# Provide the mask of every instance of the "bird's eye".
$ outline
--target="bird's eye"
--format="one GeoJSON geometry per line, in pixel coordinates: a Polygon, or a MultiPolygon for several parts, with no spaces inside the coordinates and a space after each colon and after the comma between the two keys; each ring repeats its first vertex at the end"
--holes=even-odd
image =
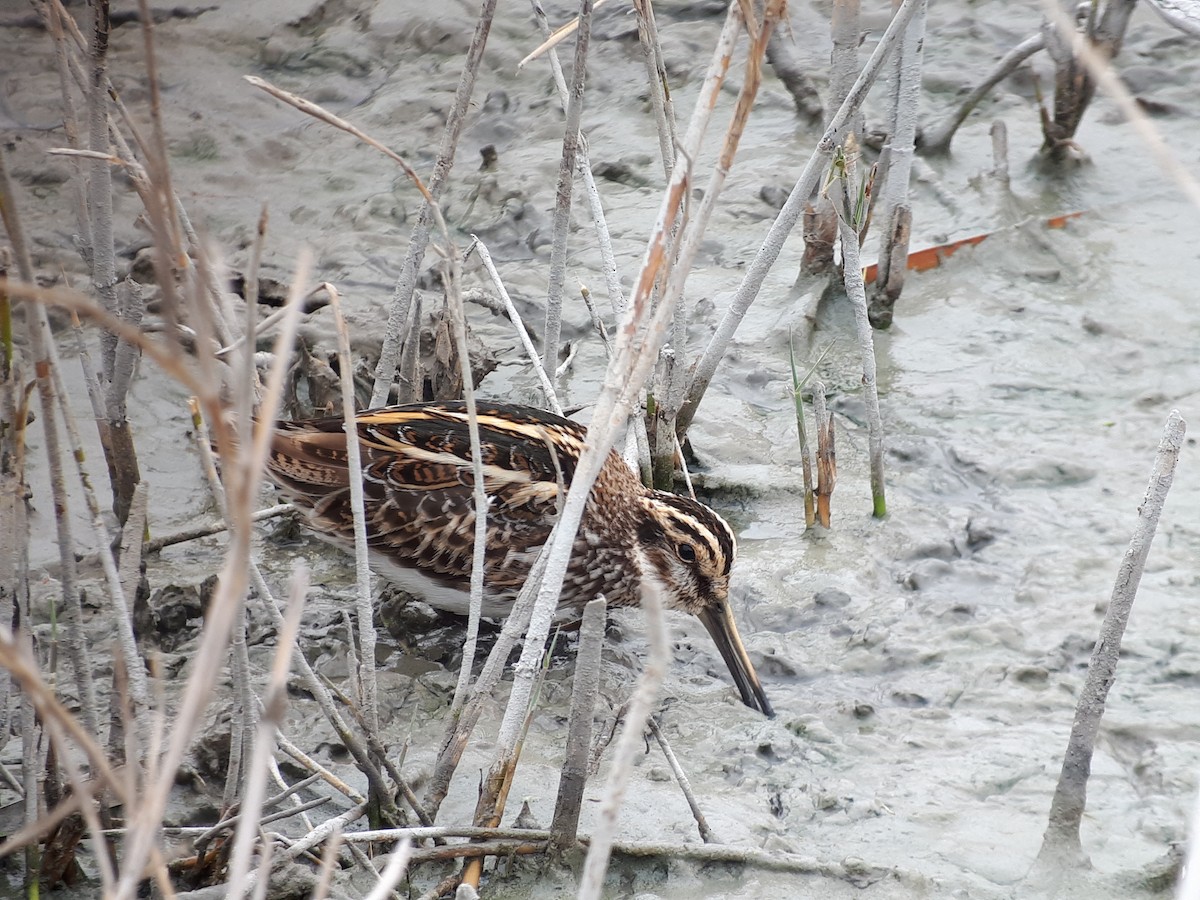
{"type": "Polygon", "coordinates": [[[691,544],[687,543],[680,543],[677,548],[677,552],[680,558],[686,562],[695,562],[696,558],[695,550],[691,544]]]}

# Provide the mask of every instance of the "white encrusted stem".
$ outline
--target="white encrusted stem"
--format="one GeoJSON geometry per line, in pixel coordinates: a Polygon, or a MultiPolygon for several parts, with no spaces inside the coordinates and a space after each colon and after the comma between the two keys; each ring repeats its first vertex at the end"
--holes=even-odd
{"type": "Polygon", "coordinates": [[[655,699],[666,673],[670,658],[670,643],[664,615],[663,599],[659,587],[647,581],[642,581],[642,602],[650,651],[644,669],[629,703],[620,735],[615,748],[597,825],[591,837],[577,896],[579,900],[599,900],[615,838],[619,813],[637,752],[655,699]]]}
{"type": "Polygon", "coordinates": [[[869,321],[857,232],[851,223],[839,219],[845,289],[853,310],[861,358],[863,395],[868,427],[870,481],[873,515],[879,519],[886,515],[883,457],[883,431],[879,404],[875,355],[872,329],[869,321]]]}
{"type": "Polygon", "coordinates": [[[463,256],[469,257],[472,251],[477,252],[502,302],[540,381],[548,408],[559,415],[564,415],[552,381],[548,376],[537,351],[520,315],[513,302],[498,272],[486,246],[476,235],[471,235],[473,243],[463,256]]]}
{"type": "Polygon", "coordinates": [[[573,679],[573,686],[565,753],[551,828],[551,839],[558,850],[566,850],[575,845],[584,789],[586,784],[594,714],[600,676],[601,658],[605,635],[607,606],[604,597],[592,600],[584,607],[573,679]]]}
{"type": "Polygon", "coordinates": [[[324,287],[329,296],[337,334],[340,382],[352,513],[355,539],[357,628],[360,666],[357,677],[363,716],[369,730],[376,734],[379,728],[377,680],[375,666],[377,637],[374,622],[372,575],[370,568],[364,500],[362,459],[356,417],[353,376],[349,333],[341,309],[340,294],[332,284],[324,283],[324,287]]]}
{"type": "Polygon", "coordinates": [[[565,126],[557,185],[543,343],[543,365],[548,377],[553,381],[555,377],[560,343],[567,248],[573,189],[579,142],[579,128],[583,110],[587,55],[590,38],[592,0],[580,0],[579,24],[577,28],[571,85],[568,97],[565,126]]]}
{"type": "Polygon", "coordinates": [[[1170,412],[1156,455],[1147,489],[1138,508],[1137,524],[1121,563],[1101,629],[1090,659],[1084,685],[1080,694],[1060,775],[1051,806],[1048,825],[1038,859],[1040,864],[1058,865],[1062,861],[1074,861],[1082,857],[1079,829],[1086,804],[1087,786],[1095,744],[1109,691],[1114,681],[1123,637],[1165,501],[1171,485],[1186,431],[1186,425],[1177,409],[1170,412]]]}
{"type": "Polygon", "coordinates": [[[873,324],[884,327],[891,323],[891,309],[903,284],[903,269],[890,278],[893,255],[902,267],[906,261],[909,229],[897,230],[895,226],[903,208],[907,208],[909,188],[914,153],[921,85],[921,74],[927,0],[923,0],[906,29],[900,50],[895,59],[894,88],[892,98],[892,118],[887,148],[887,170],[882,174],[881,211],[879,229],[880,245],[877,274],[872,291],[873,324]],[[894,255],[893,248],[898,240],[903,244],[894,255]]]}
{"type": "MultiPolygon", "coordinates": [[[[584,133],[580,132],[577,153],[577,169],[582,180],[592,214],[607,292],[615,315],[624,313],[626,302],[621,284],[606,218],[596,182],[592,172],[587,139],[584,133]]],[[[550,48],[547,54],[558,93],[565,113],[568,102],[568,90],[556,49],[550,48]]],[[[531,0],[535,17],[544,36],[550,36],[550,28],[539,0],[531,0]]]]}

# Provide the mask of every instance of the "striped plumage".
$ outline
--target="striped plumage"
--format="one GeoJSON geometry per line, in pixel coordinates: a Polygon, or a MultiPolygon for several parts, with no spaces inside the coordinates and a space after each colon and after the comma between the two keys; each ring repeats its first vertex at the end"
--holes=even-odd
{"type": "MultiPolygon", "coordinates": [[[[737,548],[732,530],[718,514],[692,499],[645,488],[615,451],[609,456],[591,492],[564,583],[559,608],[562,617],[577,614],[587,602],[602,592],[611,606],[638,606],[641,580],[650,577],[662,585],[668,607],[697,615],[713,636],[746,704],[769,715],[773,713],[741,642],[728,601],[729,577],[737,548]]],[[[361,412],[356,416],[362,457],[368,540],[373,567],[387,578],[436,607],[465,615],[474,536],[473,476],[465,405],[459,402],[397,406],[361,412]]],[[[484,588],[484,616],[501,617],[506,614],[554,525],[562,486],[569,486],[586,436],[585,427],[552,414],[512,404],[477,403],[488,508],[484,588]]],[[[269,474],[320,535],[351,551],[354,543],[345,439],[341,417],[278,423],[268,464],[269,474]]]]}

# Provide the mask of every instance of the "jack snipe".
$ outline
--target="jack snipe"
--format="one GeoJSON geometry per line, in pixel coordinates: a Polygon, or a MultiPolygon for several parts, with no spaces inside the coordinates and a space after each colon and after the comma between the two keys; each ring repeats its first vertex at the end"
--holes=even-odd
{"type": "MultiPolygon", "coordinates": [[[[641,579],[655,579],[664,589],[667,606],[697,616],[712,636],[746,705],[772,716],[773,711],[741,641],[728,600],[730,570],[737,550],[730,525],[708,507],[687,498],[645,488],[615,451],[605,463],[589,498],[559,601],[560,615],[578,614],[589,600],[603,593],[610,606],[639,606],[641,579]]],[[[358,413],[357,424],[363,462],[366,518],[372,565],[379,573],[435,607],[466,615],[474,532],[471,458],[465,404],[451,402],[390,407],[358,413]]],[[[482,402],[477,404],[488,505],[484,616],[504,617],[555,523],[560,482],[569,486],[587,433],[583,426],[552,414],[516,405],[482,402]]],[[[354,540],[343,421],[341,417],[278,423],[268,464],[269,475],[322,536],[352,551],[354,540]]]]}

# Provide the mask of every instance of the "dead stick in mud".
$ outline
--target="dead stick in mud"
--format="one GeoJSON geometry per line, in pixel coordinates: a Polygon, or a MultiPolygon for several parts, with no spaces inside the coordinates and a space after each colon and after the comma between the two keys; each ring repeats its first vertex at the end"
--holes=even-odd
{"type": "MultiPolygon", "coordinates": [[[[167,547],[194,540],[226,532],[229,526],[224,522],[214,522],[178,531],[147,541],[144,547],[146,553],[158,552],[167,547]]],[[[255,523],[284,516],[296,510],[291,504],[279,504],[255,511],[249,519],[255,523]]],[[[91,556],[85,556],[81,562],[89,560],[91,556]]]]}
{"type": "MultiPolygon", "coordinates": [[[[1117,74],[1110,62],[1092,43],[1081,35],[1075,35],[1073,49],[1099,87],[1107,94],[1146,145],[1158,166],[1171,178],[1195,207],[1200,210],[1200,181],[1182,161],[1181,155],[1168,144],[1160,130],[1141,107],[1133,94],[1117,74]]],[[[1052,5],[1047,5],[1046,12],[1061,34],[1073,34],[1073,25],[1062,10],[1052,5]]]]}
{"type": "Polygon", "coordinates": [[[279,749],[293,760],[296,764],[320,777],[325,782],[357,804],[365,803],[366,798],[328,769],[318,763],[281,733],[276,738],[279,749]]]}
{"type": "Polygon", "coordinates": [[[606,627],[606,601],[601,597],[589,602],[584,608],[573,680],[573,686],[565,753],[551,828],[553,846],[561,852],[575,844],[587,773],[593,719],[600,676],[601,657],[606,627]]]}
{"type": "Polygon", "coordinates": [[[568,235],[570,224],[573,190],[579,142],[579,129],[584,103],[587,56],[590,41],[593,0],[580,0],[571,85],[569,91],[556,192],[543,340],[543,364],[547,377],[553,382],[556,376],[560,343],[568,235]]]}
{"type": "Polygon", "coordinates": [[[889,100],[890,126],[884,153],[880,156],[881,184],[871,197],[880,201],[878,274],[872,286],[868,313],[872,327],[887,328],[892,324],[894,306],[903,288],[911,227],[911,208],[909,194],[918,118],[927,5],[925,1],[907,25],[900,48],[893,61],[893,83],[889,100]]]}
{"type": "MultiPolygon", "coordinates": [[[[65,612],[65,644],[78,688],[84,722],[93,735],[99,736],[98,705],[86,637],[83,633],[83,613],[78,583],[68,499],[66,490],[57,415],[58,396],[55,387],[52,331],[44,305],[26,305],[25,326],[34,361],[36,384],[42,410],[42,423],[55,515],[55,526],[61,566],[61,591],[65,612]]],[[[34,274],[4,154],[0,151],[0,214],[12,248],[18,274],[28,284],[34,284],[34,274]]],[[[13,285],[8,285],[9,294],[14,294],[13,285]]]]}
{"type": "Polygon", "coordinates": [[[670,93],[665,62],[652,5],[648,0],[634,0],[633,6],[637,20],[639,41],[647,74],[647,81],[665,177],[669,180],[676,156],[678,143],[674,110],[670,93]]]}
{"type": "Polygon", "coordinates": [[[889,868],[874,866],[860,860],[853,864],[824,862],[814,858],[771,850],[717,844],[683,845],[643,842],[618,842],[613,844],[613,855],[635,858],[654,858],[677,859],[700,863],[713,862],[741,863],[761,870],[818,875],[837,881],[846,881],[852,874],[875,870],[885,874],[889,868]]]}
{"type": "Polygon", "coordinates": [[[929,155],[947,153],[955,133],[979,102],[998,84],[1014,72],[1031,56],[1045,48],[1044,34],[1038,33],[1027,38],[1004,54],[984,80],[972,90],[955,111],[940,123],[923,131],[921,143],[921,153],[929,155]]]}
{"type": "Polygon", "coordinates": [[[702,840],[706,843],[718,843],[719,840],[708,824],[691,787],[690,781],[657,722],[652,716],[647,723],[650,731],[664,754],[696,822],[702,840]]]}
{"type": "Polygon", "coordinates": [[[686,398],[677,420],[678,431],[685,432],[690,425],[706,390],[738,327],[757,296],[768,273],[776,261],[788,236],[797,222],[820,179],[827,159],[832,156],[836,146],[835,137],[859,108],[887,59],[898,42],[909,20],[915,13],[921,0],[904,0],[848,94],[807,163],[740,283],[729,306],[690,376],[686,398]]]}
{"type": "MultiPolygon", "coordinates": [[[[612,245],[611,236],[592,169],[586,136],[580,132],[577,156],[577,170],[582,179],[592,215],[607,291],[615,316],[620,316],[625,308],[626,302],[612,245]]],[[[552,73],[564,112],[567,108],[569,93],[556,49],[550,48],[548,55],[552,73]]],[[[534,15],[543,34],[549,36],[550,28],[539,0],[532,0],[534,15]]]]}
{"type": "MultiPolygon", "coordinates": [[[[859,66],[859,50],[863,32],[860,22],[860,5],[858,0],[833,0],[830,12],[831,52],[828,91],[825,101],[824,120],[831,119],[843,104],[853,85],[859,66]]],[[[836,227],[836,215],[828,198],[820,196],[813,199],[805,214],[804,247],[798,283],[806,288],[819,277],[833,269],[836,227]]],[[[856,110],[833,138],[833,143],[840,145],[848,132],[858,138],[863,129],[863,114],[856,110]]]]}
{"type": "Polygon", "coordinates": [[[1107,696],[1114,680],[1123,636],[1183,443],[1186,426],[1178,410],[1171,410],[1157,451],[1149,483],[1139,508],[1137,524],[1121,564],[1097,642],[1091,656],[1084,685],[1080,695],[1058,783],[1052,800],[1048,825],[1038,857],[1038,868],[1044,875],[1059,866],[1080,864],[1085,861],[1080,840],[1080,826],[1086,803],[1087,782],[1091,771],[1091,762],[1107,696]]]}

